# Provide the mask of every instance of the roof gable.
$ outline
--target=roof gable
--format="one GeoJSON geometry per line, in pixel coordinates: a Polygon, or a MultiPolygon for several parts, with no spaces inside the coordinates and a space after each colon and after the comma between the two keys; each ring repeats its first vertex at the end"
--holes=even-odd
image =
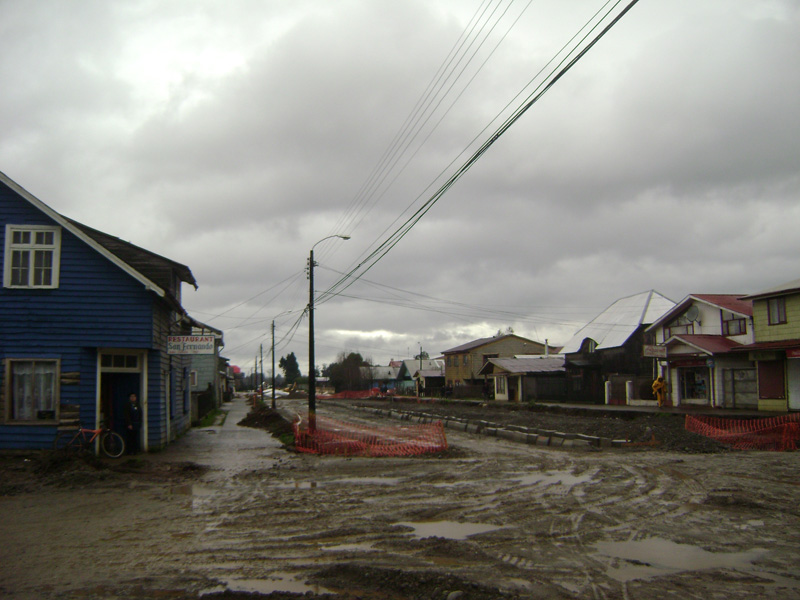
{"type": "Polygon", "coordinates": [[[744,346],[740,343],[723,336],[700,334],[682,334],[671,337],[666,343],[667,347],[676,343],[683,343],[695,349],[711,355],[716,354],[723,354],[744,346]]]}
{"type": "Polygon", "coordinates": [[[690,294],[670,309],[664,313],[649,326],[647,330],[653,330],[670,322],[683,313],[695,302],[700,302],[721,309],[736,313],[746,317],[752,317],[752,302],[748,300],[743,300],[743,295],[739,294],[690,294]]]}
{"type": "Polygon", "coordinates": [[[181,281],[188,283],[197,288],[197,283],[188,267],[116,237],[94,229],[69,218],[65,219],[126,263],[150,279],[159,284],[162,288],[169,289],[173,287],[173,273],[179,277],[181,281]]]}
{"type": "Polygon", "coordinates": [[[767,289],[745,297],[743,298],[749,300],[761,299],[775,296],[792,294],[796,293],[800,293],[800,279],[796,279],[767,289]]]}
{"type": "Polygon", "coordinates": [[[723,309],[746,316],[752,316],[752,302],[748,300],[743,300],[743,294],[694,294],[689,297],[691,297],[723,309]]]}
{"type": "Polygon", "coordinates": [[[443,351],[443,354],[467,352],[474,349],[493,343],[510,338],[514,338],[523,342],[524,343],[536,344],[545,347],[545,343],[538,342],[513,334],[506,334],[498,336],[477,339],[459,346],[443,351]]]}
{"type": "Polygon", "coordinates": [[[444,371],[444,361],[437,359],[405,359],[398,371],[397,378],[411,378],[413,374],[420,370],[427,371],[444,371]]]}
{"type": "Polygon", "coordinates": [[[480,374],[485,375],[502,372],[512,374],[556,373],[565,371],[565,362],[563,356],[543,356],[539,357],[531,357],[495,358],[489,359],[485,365],[480,369],[480,374]]]}
{"type": "Polygon", "coordinates": [[[138,281],[147,289],[162,297],[167,295],[166,290],[171,290],[173,286],[170,278],[165,277],[167,268],[174,269],[182,281],[197,286],[189,268],[185,266],[123,241],[119,239],[81,224],[58,213],[0,171],[0,182],[8,187],[20,198],[32,205],[62,227],[138,281]]]}
{"type": "Polygon", "coordinates": [[[562,348],[561,353],[572,353],[579,352],[583,341],[588,338],[594,340],[597,349],[613,348],[622,346],[639,327],[653,322],[675,306],[674,302],[654,290],[649,291],[622,298],[616,301],[576,333],[562,348]]]}

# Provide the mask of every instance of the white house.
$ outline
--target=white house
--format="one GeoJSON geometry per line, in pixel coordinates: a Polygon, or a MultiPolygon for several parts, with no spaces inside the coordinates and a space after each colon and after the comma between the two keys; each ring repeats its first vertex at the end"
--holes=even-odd
{"type": "Polygon", "coordinates": [[[754,342],[752,301],[742,299],[745,294],[690,294],[648,327],[645,333],[652,336],[656,345],[665,350],[659,361],[660,372],[665,376],[669,385],[669,399],[672,405],[692,405],[749,409],[758,407],[757,374],[755,365],[741,348],[754,342]]]}

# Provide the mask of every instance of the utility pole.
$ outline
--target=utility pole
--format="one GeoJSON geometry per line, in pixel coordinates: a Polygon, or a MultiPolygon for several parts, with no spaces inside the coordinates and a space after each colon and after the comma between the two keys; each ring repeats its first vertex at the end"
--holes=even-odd
{"type": "Polygon", "coordinates": [[[421,394],[422,388],[422,347],[421,342],[418,342],[420,350],[419,351],[419,375],[417,383],[417,396],[421,398],[422,392],[421,394]]]}
{"type": "Polygon", "coordinates": [[[272,377],[271,382],[272,386],[272,409],[275,410],[276,408],[276,401],[275,378],[275,322],[273,319],[272,324],[272,377]]]}
{"type": "MultiPolygon", "coordinates": [[[[260,344],[260,381],[263,388],[264,375],[263,372],[263,344],[260,344]]],[[[263,400],[263,390],[262,390],[260,399],[263,400]]]]}
{"type": "Polygon", "coordinates": [[[315,360],[314,323],[314,282],[313,275],[315,263],[314,262],[314,247],[322,241],[333,238],[339,238],[345,240],[349,240],[351,236],[335,234],[321,239],[312,246],[309,255],[309,302],[308,306],[309,314],[309,364],[308,387],[308,406],[309,432],[313,434],[316,430],[316,383],[315,360]]]}
{"type": "Polygon", "coordinates": [[[309,432],[313,434],[316,430],[316,386],[315,367],[314,318],[314,281],[313,277],[314,263],[314,249],[312,245],[309,257],[309,343],[308,406],[309,432]]]}

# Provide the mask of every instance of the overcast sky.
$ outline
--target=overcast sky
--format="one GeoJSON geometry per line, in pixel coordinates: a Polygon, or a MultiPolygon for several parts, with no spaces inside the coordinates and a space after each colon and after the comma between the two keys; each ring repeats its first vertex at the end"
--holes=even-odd
{"type": "Polygon", "coordinates": [[[184,286],[183,303],[193,317],[225,331],[225,356],[249,371],[262,343],[268,368],[272,320],[276,320],[277,358],[294,351],[304,374],[308,372],[307,263],[311,246],[329,235],[349,235],[351,240],[328,239],[315,246],[316,363],[327,364],[341,352],[358,351],[378,364],[428,351],[431,355],[509,327],[522,336],[559,345],[616,299],[653,288],[676,301],[691,293],[750,293],[800,277],[800,9],[795,0],[642,0],[527,112],[401,237],[402,226],[548,76],[588,31],[579,31],[607,6],[599,0],[294,0],[56,1],[0,0],[0,170],[51,207],[70,217],[191,267],[200,289],[184,286]],[[398,241],[379,261],[369,257],[386,240],[398,241]],[[323,294],[350,271],[359,276],[323,294]]]}

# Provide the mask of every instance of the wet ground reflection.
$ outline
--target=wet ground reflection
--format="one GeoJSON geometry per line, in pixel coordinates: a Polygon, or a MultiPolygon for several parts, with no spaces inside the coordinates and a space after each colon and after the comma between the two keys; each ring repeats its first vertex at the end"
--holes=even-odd
{"type": "Polygon", "coordinates": [[[599,555],[614,559],[608,569],[608,575],[618,581],[630,581],[636,579],[644,579],[684,571],[696,571],[714,569],[730,569],[744,571],[752,571],[753,562],[768,554],[766,549],[758,548],[743,552],[730,553],[724,552],[711,552],[696,546],[676,543],[662,538],[653,537],[640,540],[615,542],[599,542],[594,547],[599,555]]]}

